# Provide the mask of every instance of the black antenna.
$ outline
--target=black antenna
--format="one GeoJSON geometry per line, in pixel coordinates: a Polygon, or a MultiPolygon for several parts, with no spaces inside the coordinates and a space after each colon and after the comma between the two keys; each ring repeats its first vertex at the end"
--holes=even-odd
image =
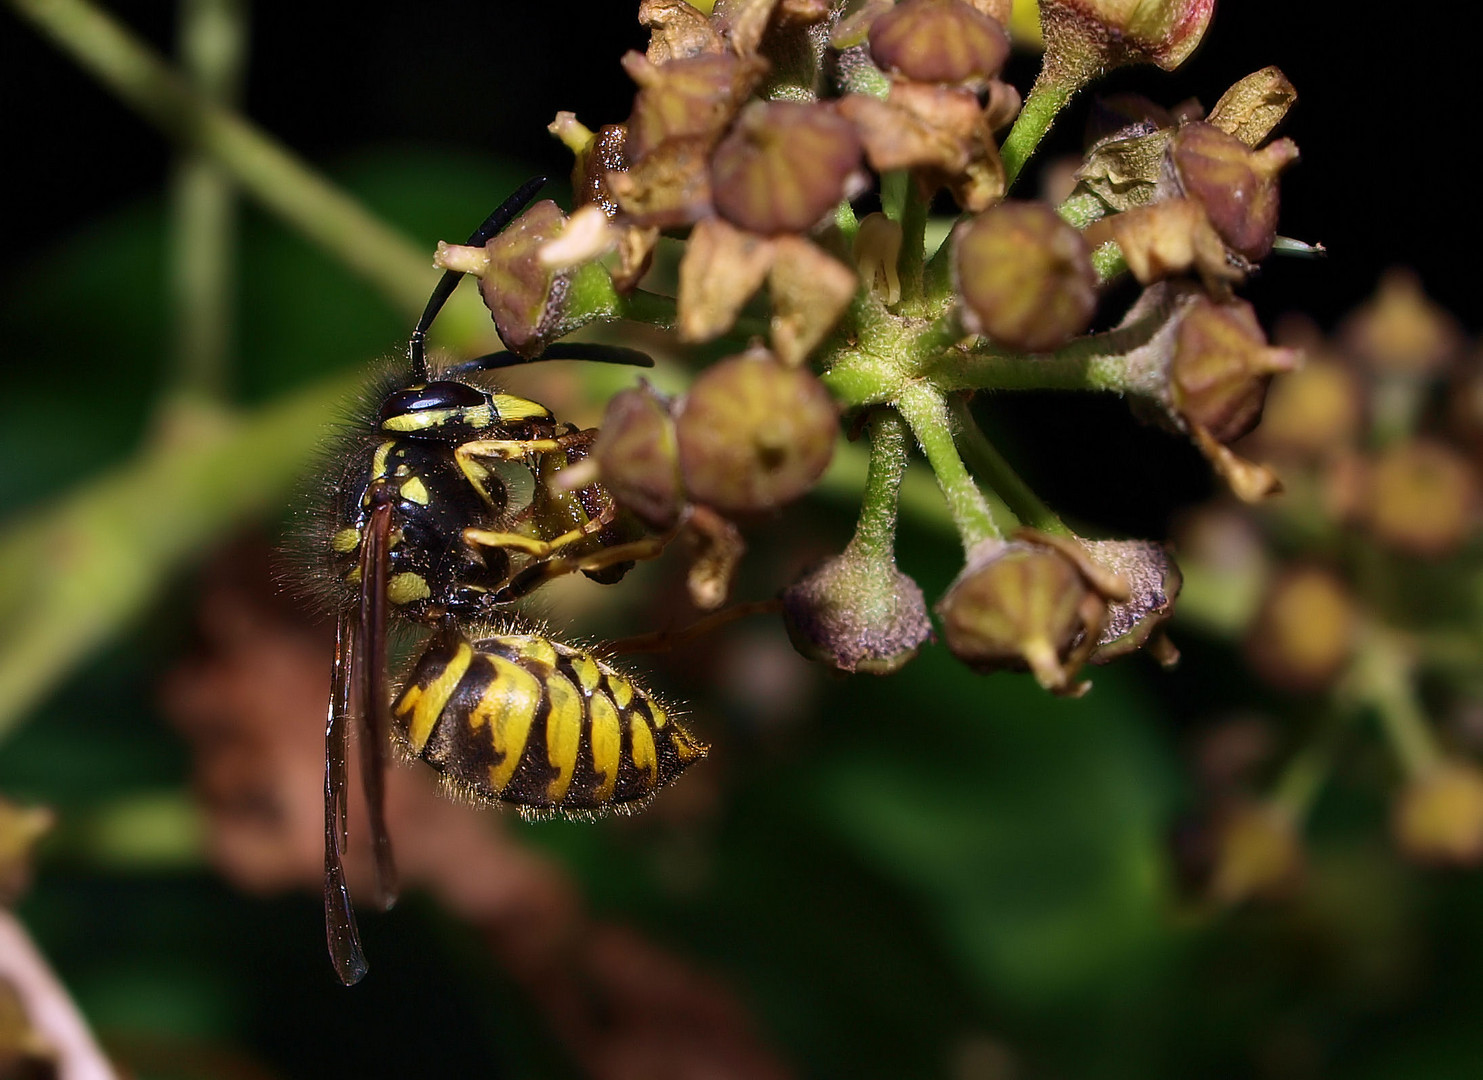
{"type": "Polygon", "coordinates": [[[654,366],[654,359],[644,352],[631,348],[597,343],[557,342],[549,346],[537,356],[528,358],[506,351],[499,351],[465,361],[441,371],[443,377],[459,377],[479,372],[549,360],[571,360],[619,364],[638,367],[650,368],[654,366]]]}
{"type": "MultiPolygon", "coordinates": [[[[463,276],[462,272],[447,270],[433,291],[409,341],[408,353],[415,380],[426,380],[428,371],[425,354],[426,335],[432,323],[463,276]]],[[[481,246],[505,227],[534,197],[547,181],[547,177],[536,177],[527,181],[497,207],[469,237],[466,242],[468,246],[481,246]]]]}

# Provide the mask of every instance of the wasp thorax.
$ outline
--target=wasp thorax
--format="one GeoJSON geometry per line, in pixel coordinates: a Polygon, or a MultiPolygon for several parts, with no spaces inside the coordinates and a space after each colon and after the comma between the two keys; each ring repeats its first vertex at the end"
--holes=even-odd
{"type": "Polygon", "coordinates": [[[965,320],[970,328],[1009,348],[1033,352],[1055,349],[1086,329],[1097,303],[1097,280],[1083,236],[1044,204],[1022,202],[999,204],[974,219],[959,231],[955,251],[956,286],[965,308],[965,320]]]}
{"type": "Polygon", "coordinates": [[[681,471],[689,497],[726,514],[775,509],[805,494],[815,483],[830,463],[838,430],[838,412],[833,397],[810,371],[784,366],[765,351],[755,350],[717,362],[698,378],[676,408],[676,430],[681,471]]]}

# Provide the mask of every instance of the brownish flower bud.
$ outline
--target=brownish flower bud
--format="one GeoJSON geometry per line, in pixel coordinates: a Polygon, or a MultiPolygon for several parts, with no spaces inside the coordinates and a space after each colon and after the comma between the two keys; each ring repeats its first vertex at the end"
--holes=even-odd
{"type": "Polygon", "coordinates": [[[1201,296],[1187,310],[1179,328],[1169,372],[1169,390],[1174,409],[1192,428],[1206,432],[1217,442],[1228,443],[1249,431],[1258,421],[1272,374],[1293,369],[1298,358],[1294,350],[1270,347],[1250,305],[1240,301],[1220,305],[1201,296]]]}
{"type": "Polygon", "coordinates": [[[1208,281],[1238,281],[1245,273],[1227,258],[1225,245],[1200,205],[1192,200],[1180,198],[1162,201],[1124,211],[1107,219],[1112,233],[1136,279],[1143,286],[1196,269],[1208,281]]]}
{"type": "Polygon", "coordinates": [[[1453,553],[1472,532],[1478,504],[1477,480],[1467,460],[1443,443],[1417,439],[1394,444],[1382,452],[1369,471],[1369,480],[1364,515],[1378,539],[1400,550],[1423,557],[1438,558],[1453,553]]]}
{"type": "Polygon", "coordinates": [[[1416,275],[1409,270],[1397,268],[1386,272],[1374,297],[1346,320],[1340,334],[1345,349],[1377,371],[1402,375],[1425,376],[1443,370],[1455,360],[1460,351],[1463,337],[1455,319],[1426,296],[1416,275]]]}
{"type": "Polygon", "coordinates": [[[693,500],[725,513],[771,510],[794,500],[810,489],[829,465],[838,431],[838,409],[822,383],[808,371],[784,366],[766,352],[755,350],[717,362],[697,378],[676,409],[678,446],[685,487],[693,500]]]}
{"type": "Polygon", "coordinates": [[[623,58],[624,68],[640,87],[629,122],[627,152],[631,161],[639,161],[668,140],[698,138],[711,146],[724,130],[759,80],[765,67],[757,60],[744,60],[729,53],[697,55],[656,66],[638,52],[628,52],[623,58]]]}
{"type": "Polygon", "coordinates": [[[998,74],[1009,54],[1009,38],[999,23],[960,0],[905,0],[873,21],[868,35],[871,53],[877,65],[912,80],[927,83],[959,83],[985,81],[998,74]]]}
{"type": "Polygon", "coordinates": [[[1134,540],[1085,541],[1084,546],[1092,560],[1128,584],[1128,599],[1109,603],[1105,623],[1089,658],[1092,663],[1102,664],[1142,648],[1173,613],[1175,600],[1183,583],[1180,570],[1164,546],[1150,541],[1134,540]]]}
{"type": "MultiPolygon", "coordinates": [[[[1080,695],[1089,685],[1072,681],[1099,638],[1106,621],[1109,593],[1106,573],[1064,545],[1038,542],[989,540],[978,546],[936,607],[949,649],[960,659],[979,672],[1028,668],[1044,688],[1059,694],[1080,695]]],[[[1126,586],[1113,579],[1114,599],[1127,600],[1126,586]]]]}
{"type": "MultiPolygon", "coordinates": [[[[55,818],[50,810],[39,807],[22,807],[0,797],[0,904],[13,905],[29,885],[31,874],[31,855],[36,842],[52,828],[55,818]]],[[[0,1051],[0,1063],[5,1059],[0,1051]]]]}
{"type": "Polygon", "coordinates": [[[641,0],[638,15],[639,23],[651,29],[650,41],[645,56],[653,65],[661,65],[677,59],[684,59],[704,54],[718,54],[725,51],[725,43],[704,14],[685,0],[641,0]]]}
{"type": "Polygon", "coordinates": [[[981,214],[956,232],[954,258],[956,287],[965,307],[965,321],[970,329],[1010,348],[1033,352],[1055,349],[1086,329],[1096,308],[1097,280],[1083,236],[1046,205],[1026,202],[1002,203],[981,214]]]}
{"type": "Polygon", "coordinates": [[[1363,416],[1363,390],[1354,372],[1347,366],[1329,357],[1308,355],[1301,366],[1274,381],[1266,399],[1261,422],[1255,433],[1263,448],[1280,455],[1307,460],[1333,454],[1353,444],[1358,436],[1363,416]]]}
{"type": "Polygon", "coordinates": [[[617,502],[658,532],[665,532],[677,522],[684,500],[680,475],[677,437],[668,402],[645,382],[637,387],[621,391],[609,400],[592,454],[604,483],[617,502]]]}
{"type": "Polygon", "coordinates": [[[1296,145],[1285,138],[1256,151],[1241,140],[1208,123],[1189,123],[1180,128],[1171,145],[1171,157],[1183,191],[1202,205],[1212,224],[1233,251],[1251,261],[1259,261],[1270,252],[1276,233],[1279,204],[1278,174],[1298,157],[1296,145]]]}
{"type": "Polygon", "coordinates": [[[884,568],[867,559],[853,543],[840,556],[833,558],[786,589],[782,597],[789,635],[800,654],[847,672],[889,675],[915,656],[921,644],[931,637],[931,626],[921,589],[893,564],[884,568]]]}
{"type": "Polygon", "coordinates": [[[805,238],[784,235],[775,241],[776,253],[769,275],[769,289],[773,307],[770,325],[773,350],[781,361],[791,366],[800,365],[833,328],[847,308],[857,289],[858,279],[854,271],[805,238]]]}
{"type": "Polygon", "coordinates": [[[1046,44],[1046,64],[1086,78],[1102,69],[1133,63],[1152,62],[1168,71],[1179,67],[1197,47],[1213,14],[1214,0],[1040,0],[1041,27],[1046,44]]]}
{"type": "Polygon", "coordinates": [[[1295,693],[1311,693],[1325,689],[1343,672],[1353,652],[1358,624],[1357,608],[1346,585],[1330,572],[1315,566],[1289,567],[1270,584],[1261,609],[1246,641],[1246,654],[1253,668],[1265,681],[1280,689],[1295,693]]]}
{"type": "Polygon", "coordinates": [[[742,228],[764,235],[807,231],[844,198],[861,159],[861,145],[853,127],[826,106],[794,102],[757,102],[745,109],[731,133],[717,148],[711,163],[713,195],[717,211],[742,228]]]}
{"type": "Polygon", "coordinates": [[[1483,772],[1469,762],[1453,760],[1443,762],[1411,780],[1395,801],[1392,824],[1396,843],[1405,855],[1420,862],[1473,866],[1483,860],[1483,772]]]}
{"type": "Polygon", "coordinates": [[[689,342],[705,342],[725,333],[733,324],[742,307],[761,286],[773,264],[776,251],[774,241],[737,228],[720,218],[712,217],[698,222],[692,231],[680,263],[677,305],[677,326],[681,340],[689,342]]]}
{"type": "Polygon", "coordinates": [[[570,329],[563,324],[563,303],[570,278],[570,271],[553,268],[541,260],[541,248],[561,234],[567,220],[553,201],[543,200],[534,204],[481,248],[440,243],[434,261],[436,266],[473,274],[479,278],[481,295],[492,314],[499,336],[509,350],[525,357],[537,356],[553,339],[570,329]]]}
{"type": "Polygon", "coordinates": [[[1207,118],[1209,123],[1253,148],[1266,139],[1282,120],[1297,98],[1296,90],[1280,69],[1270,66],[1244,78],[1232,86],[1220,99],[1207,118]]]}
{"type": "Polygon", "coordinates": [[[1211,899],[1223,905],[1234,905],[1250,900],[1278,900],[1291,895],[1301,880],[1304,861],[1300,838],[1292,818],[1278,806],[1241,800],[1225,806],[1215,820],[1215,856],[1207,891],[1211,899]]]}

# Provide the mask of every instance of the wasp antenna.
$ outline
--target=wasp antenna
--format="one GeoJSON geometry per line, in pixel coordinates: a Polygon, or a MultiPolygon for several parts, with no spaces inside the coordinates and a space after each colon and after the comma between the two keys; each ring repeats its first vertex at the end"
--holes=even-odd
{"type": "Polygon", "coordinates": [[[632,348],[594,343],[554,343],[537,356],[528,358],[503,350],[468,360],[446,369],[443,374],[450,377],[457,377],[475,373],[548,360],[571,360],[617,364],[647,368],[654,367],[654,359],[646,353],[632,348]]]}
{"type": "MultiPolygon", "coordinates": [[[[410,338],[408,354],[415,378],[426,380],[428,371],[425,355],[426,336],[431,325],[463,275],[457,271],[447,271],[436,285],[410,338]]],[[[547,181],[547,177],[541,176],[528,180],[498,206],[470,236],[466,242],[467,246],[481,246],[505,227],[515,216],[521,212],[547,181]]]]}

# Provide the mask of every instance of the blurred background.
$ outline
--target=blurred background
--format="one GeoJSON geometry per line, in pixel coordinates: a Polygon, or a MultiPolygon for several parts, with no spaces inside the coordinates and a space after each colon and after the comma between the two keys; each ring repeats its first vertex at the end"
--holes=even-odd
{"type": "MultiPolygon", "coordinates": [[[[1235,570],[1214,555],[1198,617],[1171,624],[1184,662],[1166,673],[1140,655],[1098,672],[1087,699],[1059,702],[1019,675],[976,677],[933,646],[895,677],[834,680],[796,656],[776,620],[753,620],[637,666],[715,748],[644,815],[583,826],[452,806],[415,770],[399,770],[392,791],[396,838],[412,888],[393,914],[362,919],[372,975],[346,991],[327,965],[317,885],[326,632],[278,582],[302,455],[357,384],[404,345],[409,315],[250,201],[242,204],[223,397],[259,422],[251,448],[206,476],[127,472],[139,455],[225,420],[201,410],[162,431],[157,406],[178,373],[168,220],[180,163],[169,143],[4,7],[0,15],[0,133],[12,190],[0,248],[0,653],[32,658],[0,680],[0,798],[55,814],[14,908],[124,1073],[141,1077],[413,1076],[469,1070],[496,1077],[1349,1077],[1470,1075],[1483,1049],[1483,874],[1396,849],[1391,821],[1404,773],[1369,714],[1330,737],[1319,720],[1350,705],[1326,684],[1287,691],[1255,678],[1240,640],[1255,613],[1218,607],[1235,570]],[[1233,887],[1226,798],[1260,805],[1303,781],[1300,839],[1257,836],[1233,887]],[[245,511],[180,521],[150,511],[175,482],[259,487],[245,511]],[[102,491],[70,535],[107,553],[103,583],[66,574],[88,552],[46,548],[40,524],[80,490],[102,491]],[[97,626],[68,631],[37,616],[34,583],[70,612],[97,612],[97,626]],[[168,569],[143,574],[138,550],[168,569]]],[[[563,108],[592,126],[625,118],[633,93],[617,57],[647,41],[628,3],[569,8],[432,0],[414,8],[254,5],[239,101],[245,114],[425,249],[462,236],[525,175],[570,167],[544,126],[563,108]]],[[[1272,259],[1243,291],[1270,329],[1297,310],[1327,333],[1395,266],[1410,266],[1436,304],[1455,313],[1448,362],[1468,354],[1478,291],[1468,110],[1478,13],[1360,17],[1351,5],[1250,0],[1220,5],[1202,50],[1176,75],[1132,68],[1101,87],[1209,105],[1238,77],[1278,64],[1301,95],[1284,128],[1304,156],[1283,179],[1283,233],[1327,246],[1326,260],[1272,259]]],[[[1132,419],[1121,402],[1029,394],[989,405],[998,439],[1046,500],[1099,534],[1171,539],[1190,527],[1181,511],[1219,496],[1195,450],[1132,419]]],[[[566,582],[535,605],[561,633],[594,639],[643,632],[678,620],[682,583],[661,559],[612,589],[566,582]]],[[[846,489],[751,530],[738,596],[766,597],[848,539],[855,505],[846,489]]],[[[1437,741],[1460,757],[1481,738],[1470,638],[1445,676],[1417,691],[1437,741]]],[[[552,365],[516,387],[585,422],[630,374],[552,365]]],[[[935,598],[962,562],[952,533],[927,511],[903,523],[900,563],[935,598]]],[[[1476,636],[1480,567],[1475,543],[1428,556],[1424,597],[1461,597],[1448,617],[1476,636]]],[[[175,52],[176,5],[125,0],[108,9],[167,55],[175,52]]],[[[1307,533],[1256,521],[1251,544],[1336,555],[1307,533]]],[[[1060,122],[1043,157],[1079,150],[1086,102],[1060,122]]],[[[1422,586],[1383,567],[1362,596],[1422,586]]],[[[1022,56],[1007,77],[1027,88],[1037,61],[1022,56]]]]}

